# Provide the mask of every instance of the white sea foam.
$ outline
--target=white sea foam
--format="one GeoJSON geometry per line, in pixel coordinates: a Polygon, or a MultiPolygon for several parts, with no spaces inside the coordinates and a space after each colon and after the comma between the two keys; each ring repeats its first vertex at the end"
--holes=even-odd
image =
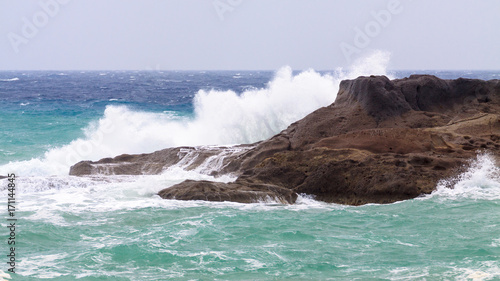
{"type": "Polygon", "coordinates": [[[465,281],[478,281],[495,280],[499,280],[500,276],[500,269],[497,261],[483,261],[478,263],[475,267],[471,268],[467,268],[455,267],[449,272],[444,274],[454,276],[454,280],[465,281]]]}
{"type": "MultiPolygon", "coordinates": [[[[61,214],[70,213],[77,216],[93,213],[128,211],[147,208],[177,209],[207,207],[217,209],[262,210],[273,210],[277,208],[298,211],[306,209],[316,209],[329,211],[334,210],[344,209],[344,206],[316,201],[309,197],[300,195],[295,205],[285,205],[271,200],[264,202],[249,204],[230,202],[218,202],[171,200],[165,200],[155,195],[162,189],[178,183],[187,178],[199,180],[224,181],[224,179],[179,170],[177,175],[168,174],[149,176],[120,176],[98,177],[73,177],[67,176],[45,177],[26,177],[17,179],[17,185],[16,196],[20,210],[24,212],[23,219],[33,221],[41,221],[62,226],[74,224],[61,214]]],[[[104,220],[80,222],[80,224],[95,226],[108,223],[104,220]]],[[[6,187],[6,180],[1,180],[0,184],[6,187]]],[[[2,190],[2,195],[6,197],[7,190],[2,190]]]]}
{"type": "MultiPolygon", "coordinates": [[[[355,61],[346,75],[345,73],[343,79],[350,79],[361,76],[370,75],[387,75],[391,79],[395,78],[391,76],[386,73],[388,65],[390,61],[391,53],[387,51],[375,50],[368,55],[360,58],[355,61]]],[[[342,76],[342,73],[339,75],[342,76]]]]}
{"type": "Polygon", "coordinates": [[[37,279],[44,279],[61,277],[64,274],[54,271],[43,270],[48,267],[54,268],[58,268],[58,264],[67,258],[68,254],[64,253],[58,254],[50,254],[40,255],[33,257],[29,259],[24,259],[19,262],[19,268],[23,267],[22,275],[27,276],[36,276],[37,279]]]}
{"type": "Polygon", "coordinates": [[[435,192],[427,197],[433,197],[437,196],[444,199],[454,199],[467,198],[477,200],[500,200],[500,169],[493,156],[487,153],[477,155],[476,159],[472,160],[467,170],[457,177],[440,181],[435,192]]]}
{"type": "Polygon", "coordinates": [[[0,281],[5,281],[8,279],[12,279],[11,278],[10,274],[5,272],[2,270],[0,270],[0,281]],[[5,279],[6,277],[7,279],[5,279]]]}
{"type": "Polygon", "coordinates": [[[323,75],[312,70],[306,70],[294,76],[290,67],[284,67],[276,72],[274,79],[263,89],[248,89],[239,94],[233,91],[201,90],[194,96],[194,117],[189,119],[168,114],[136,111],[124,106],[107,105],[102,118],[97,122],[90,124],[85,130],[85,137],[73,141],[69,144],[46,152],[43,158],[11,163],[0,167],[0,175],[14,172],[26,176],[67,175],[70,166],[81,160],[95,160],[127,153],[145,153],[169,147],[204,145],[221,145],[251,143],[268,138],[284,129],[293,122],[302,118],[316,109],[331,104],[335,99],[341,79],[354,78],[362,74],[386,74],[385,69],[388,62],[388,54],[378,52],[358,63],[348,73],[339,69],[335,75],[323,75]]]}
{"type": "MultiPolygon", "coordinates": [[[[250,204],[243,204],[232,202],[216,202],[194,201],[164,200],[154,195],[160,190],[180,182],[188,178],[198,180],[206,180],[228,182],[235,179],[227,176],[217,178],[195,171],[185,171],[180,165],[166,170],[162,175],[146,176],[137,176],[77,177],[65,176],[43,177],[21,177],[17,179],[17,194],[20,204],[20,209],[32,214],[24,218],[28,220],[40,220],[59,225],[66,225],[71,223],[66,221],[60,214],[69,212],[77,215],[92,212],[108,212],[149,208],[174,209],[205,207],[214,208],[233,208],[243,210],[272,210],[279,208],[295,211],[315,209],[328,211],[349,209],[359,211],[350,207],[316,201],[312,196],[299,195],[296,204],[285,205],[273,201],[250,204]]],[[[426,197],[441,200],[471,199],[492,200],[500,200],[500,171],[492,156],[485,154],[481,154],[471,163],[470,168],[456,179],[440,182],[436,192],[426,197]]],[[[105,221],[85,222],[94,225],[98,225],[106,223],[105,221]]],[[[0,185],[6,187],[6,179],[0,181],[0,185]]],[[[8,192],[3,188],[2,193],[8,192]]]]}
{"type": "Polygon", "coordinates": [[[8,82],[17,81],[20,79],[16,77],[13,78],[5,79],[0,79],[0,82],[8,82]]]}

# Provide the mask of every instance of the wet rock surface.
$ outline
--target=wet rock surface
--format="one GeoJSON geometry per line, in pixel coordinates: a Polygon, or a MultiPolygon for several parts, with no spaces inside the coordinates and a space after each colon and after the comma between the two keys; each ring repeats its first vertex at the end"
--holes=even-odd
{"type": "Polygon", "coordinates": [[[156,174],[183,161],[182,150],[200,154],[196,160],[185,168],[194,169],[207,168],[204,172],[215,176],[230,173],[238,177],[235,183],[219,183],[203,181],[187,181],[160,191],[159,195],[167,199],[251,202],[260,201],[264,198],[277,198],[279,202],[294,203],[297,193],[311,194],[321,201],[355,205],[370,203],[388,203],[412,198],[434,191],[439,180],[457,175],[466,168],[467,161],[479,153],[486,151],[498,158],[500,149],[500,80],[485,81],[474,79],[443,80],[429,75],[413,75],[408,78],[391,80],[384,76],[372,76],[342,81],[335,103],[315,111],[268,140],[235,149],[225,147],[208,149],[202,148],[173,148],[143,155],[124,155],[95,162],[83,161],[72,167],[70,175],[104,174],[156,174]]]}
{"type": "Polygon", "coordinates": [[[186,181],[168,188],[164,189],[159,192],[159,196],[165,199],[190,200],[223,201],[229,201],[243,203],[274,202],[279,202],[285,204],[290,204],[295,203],[297,196],[295,192],[289,189],[273,185],[265,184],[260,184],[238,181],[231,183],[225,183],[205,181],[200,181],[186,180],[186,181]]]}

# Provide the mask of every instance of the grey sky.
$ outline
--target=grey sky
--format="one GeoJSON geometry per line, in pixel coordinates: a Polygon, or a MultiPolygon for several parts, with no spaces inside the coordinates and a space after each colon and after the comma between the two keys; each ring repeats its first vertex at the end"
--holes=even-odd
{"type": "Polygon", "coordinates": [[[319,70],[347,67],[357,58],[377,49],[392,52],[390,69],[500,69],[500,1],[428,0],[250,0],[0,0],[0,70],[52,69],[56,70],[145,69],[190,70],[234,69],[239,70],[252,69],[273,70],[288,64],[294,69],[313,68],[319,70]]]}

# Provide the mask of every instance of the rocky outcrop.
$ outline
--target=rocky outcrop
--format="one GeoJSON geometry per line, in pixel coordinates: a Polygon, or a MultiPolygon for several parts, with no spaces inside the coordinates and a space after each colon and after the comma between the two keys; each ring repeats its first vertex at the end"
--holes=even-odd
{"type": "Polygon", "coordinates": [[[212,146],[194,147],[178,147],[165,149],[147,154],[139,154],[133,155],[125,154],[117,156],[113,158],[105,158],[98,161],[81,161],[71,167],[69,174],[79,176],[96,174],[105,175],[150,175],[159,174],[170,167],[175,165],[187,170],[197,170],[203,173],[215,176],[234,172],[239,169],[239,166],[235,167],[235,163],[250,149],[255,146],[250,145],[241,145],[230,147],[216,147],[212,146]]]}
{"type": "Polygon", "coordinates": [[[387,203],[410,198],[432,192],[440,179],[447,178],[459,173],[470,158],[474,157],[478,151],[489,151],[497,155],[500,147],[500,84],[498,80],[486,81],[469,79],[443,80],[427,75],[414,75],[409,78],[391,81],[383,76],[362,77],[341,82],[338,95],[334,104],[317,110],[271,139],[273,146],[281,142],[281,151],[265,158],[259,157],[260,151],[265,151],[267,141],[260,144],[252,151],[255,156],[243,162],[243,178],[285,186],[299,193],[314,194],[318,200],[346,204],[387,203]],[[254,166],[244,164],[259,162],[254,166]]]}
{"type": "MultiPolygon", "coordinates": [[[[296,200],[287,192],[312,194],[319,200],[344,204],[387,203],[413,198],[433,191],[440,179],[454,176],[464,169],[467,161],[480,151],[488,151],[498,157],[500,149],[500,80],[485,81],[473,79],[444,80],[428,75],[413,75],[408,78],[391,80],[384,76],[372,76],[342,81],[335,104],[317,110],[270,139],[227,154],[221,164],[210,172],[214,175],[232,172],[239,179],[233,184],[187,181],[161,191],[160,196],[166,198],[248,202],[262,201],[261,198],[286,198],[277,201],[292,203],[296,200]],[[248,197],[249,191],[255,191],[254,195],[248,197]]],[[[71,169],[71,174],[113,173],[158,173],[183,159],[179,156],[180,148],[173,148],[150,154],[126,156],[95,162],[80,162],[71,169]]],[[[219,157],[199,149],[200,158],[196,161],[206,163],[206,159],[219,157]]]]}
{"type": "Polygon", "coordinates": [[[284,204],[294,204],[297,198],[297,194],[290,189],[268,184],[258,184],[247,182],[237,181],[233,183],[225,183],[205,181],[200,181],[186,180],[186,181],[168,188],[164,189],[159,192],[159,196],[165,199],[190,200],[223,201],[228,201],[244,203],[273,202],[280,202],[284,204]]]}

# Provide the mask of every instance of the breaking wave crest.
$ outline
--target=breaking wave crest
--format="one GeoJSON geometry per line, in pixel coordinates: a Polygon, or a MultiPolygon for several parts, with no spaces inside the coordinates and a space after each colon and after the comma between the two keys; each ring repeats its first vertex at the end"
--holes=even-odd
{"type": "Polygon", "coordinates": [[[197,93],[193,101],[194,107],[194,118],[180,117],[173,114],[136,111],[124,106],[107,105],[102,118],[96,122],[89,124],[85,131],[85,137],[73,141],[67,145],[49,150],[42,158],[9,163],[0,167],[0,175],[14,172],[27,176],[68,175],[70,166],[82,160],[96,160],[106,157],[111,157],[125,153],[131,154],[151,152],[168,147],[205,145],[225,145],[251,143],[269,138],[284,129],[293,122],[298,120],[315,110],[334,102],[340,81],[349,78],[354,78],[360,75],[380,74],[384,75],[388,60],[388,54],[378,52],[361,62],[357,62],[354,68],[346,72],[340,69],[334,74],[322,74],[310,69],[294,75],[290,67],[284,67],[277,71],[272,81],[264,88],[247,90],[239,94],[233,91],[201,90],[197,93]]]}
{"type": "Polygon", "coordinates": [[[454,178],[445,180],[441,180],[438,184],[436,191],[431,194],[431,197],[438,196],[441,198],[450,199],[456,199],[465,198],[477,200],[500,200],[500,170],[493,156],[487,153],[484,153],[479,155],[471,161],[469,168],[465,172],[454,178]]]}
{"type": "Polygon", "coordinates": [[[16,77],[13,78],[4,79],[0,79],[0,82],[8,82],[17,81],[20,79],[16,77]]]}

